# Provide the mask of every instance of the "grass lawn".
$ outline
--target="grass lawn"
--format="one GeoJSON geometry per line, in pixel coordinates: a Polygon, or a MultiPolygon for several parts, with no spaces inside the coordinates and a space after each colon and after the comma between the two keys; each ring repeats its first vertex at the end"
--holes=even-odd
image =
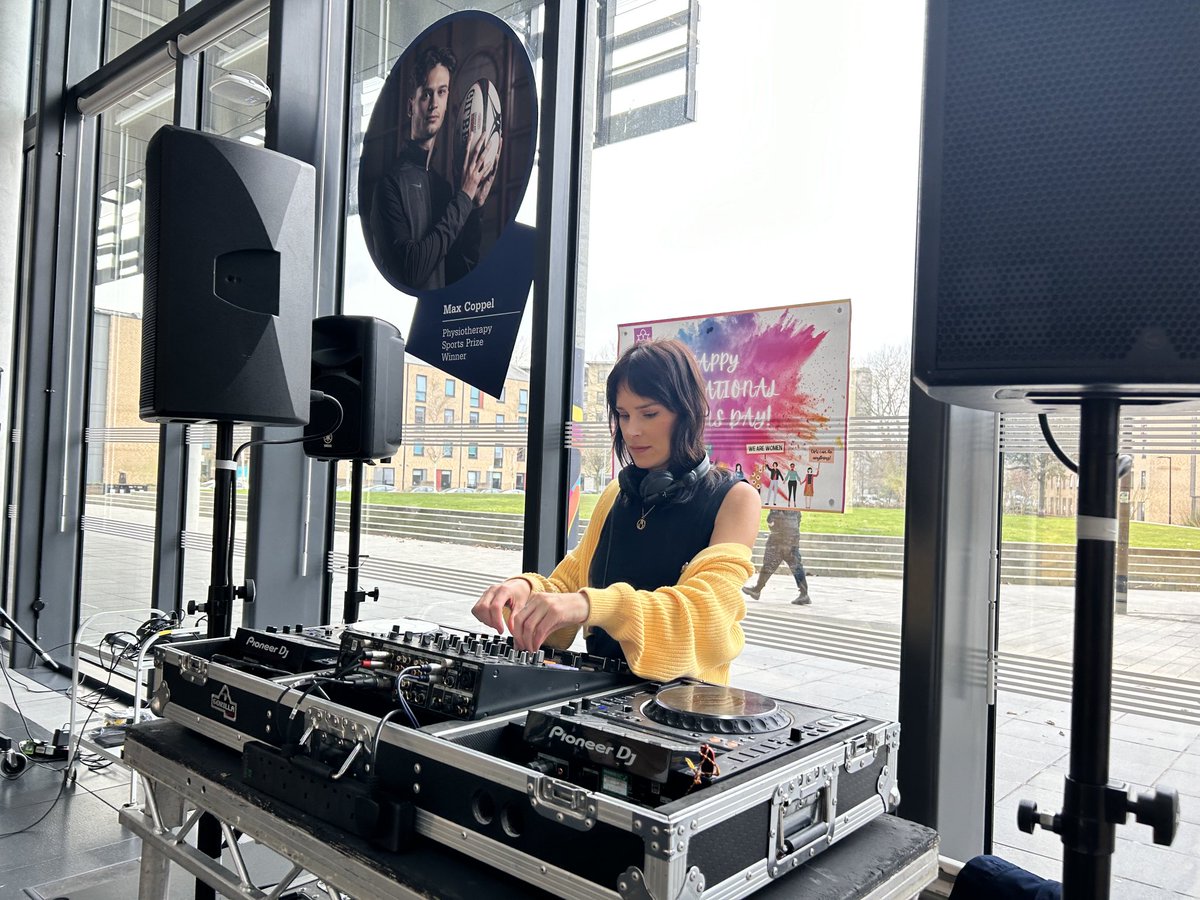
{"type": "MultiPolygon", "coordinates": [[[[507,494],[463,494],[368,492],[363,495],[367,505],[390,505],[518,514],[524,511],[525,495],[507,494]]],[[[802,518],[802,532],[898,536],[903,535],[904,509],[851,508],[844,514],[810,512],[802,518]]],[[[1075,544],[1075,522],[1072,518],[1005,515],[1002,532],[1006,541],[1060,544],[1075,544]]],[[[1200,528],[1132,522],[1130,526],[1130,545],[1134,547],[1196,550],[1200,548],[1200,528]]],[[[590,518],[599,494],[584,494],[581,498],[581,517],[590,518]]],[[[349,492],[338,492],[338,501],[349,502],[349,492]]],[[[761,529],[766,529],[764,510],[761,529]]]]}

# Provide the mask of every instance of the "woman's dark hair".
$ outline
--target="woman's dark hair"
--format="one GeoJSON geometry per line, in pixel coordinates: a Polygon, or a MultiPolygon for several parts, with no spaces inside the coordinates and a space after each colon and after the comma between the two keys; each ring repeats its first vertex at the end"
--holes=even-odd
{"type": "Polygon", "coordinates": [[[676,415],[671,437],[671,450],[668,468],[677,475],[696,467],[704,457],[706,452],[703,436],[704,424],[709,412],[704,381],[695,358],[687,346],[673,338],[638,343],[623,354],[608,376],[606,392],[614,452],[622,465],[631,465],[632,459],[619,426],[616,398],[619,388],[624,385],[635,394],[656,401],[676,415]]]}

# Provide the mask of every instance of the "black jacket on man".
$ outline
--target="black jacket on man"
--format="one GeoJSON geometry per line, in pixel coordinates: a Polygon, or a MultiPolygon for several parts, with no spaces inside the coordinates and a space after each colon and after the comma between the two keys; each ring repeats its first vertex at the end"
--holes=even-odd
{"type": "Polygon", "coordinates": [[[378,254],[385,264],[388,275],[395,281],[413,290],[433,290],[454,282],[471,270],[478,263],[481,231],[478,214],[466,192],[453,190],[444,177],[427,167],[428,153],[414,142],[410,142],[394,164],[391,172],[379,182],[372,211],[372,223],[378,254]]]}

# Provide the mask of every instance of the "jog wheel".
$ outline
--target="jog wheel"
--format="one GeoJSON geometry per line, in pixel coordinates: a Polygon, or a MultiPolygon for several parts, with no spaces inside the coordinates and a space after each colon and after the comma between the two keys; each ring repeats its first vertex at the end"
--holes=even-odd
{"type": "Polygon", "coordinates": [[[735,688],[706,684],[679,684],[662,688],[643,708],[644,714],[654,722],[687,731],[726,734],[756,734],[774,731],[790,726],[793,718],[773,700],[763,695],[735,688]]]}

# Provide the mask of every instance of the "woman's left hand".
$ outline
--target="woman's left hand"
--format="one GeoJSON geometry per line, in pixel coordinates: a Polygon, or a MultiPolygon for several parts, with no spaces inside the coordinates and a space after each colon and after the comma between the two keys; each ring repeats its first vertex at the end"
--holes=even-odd
{"type": "Polygon", "coordinates": [[[532,592],[525,603],[513,612],[507,623],[517,649],[535,651],[541,648],[551,633],[564,627],[581,625],[586,621],[590,611],[590,604],[586,595],[582,592],[566,593],[552,593],[532,592]]]}

